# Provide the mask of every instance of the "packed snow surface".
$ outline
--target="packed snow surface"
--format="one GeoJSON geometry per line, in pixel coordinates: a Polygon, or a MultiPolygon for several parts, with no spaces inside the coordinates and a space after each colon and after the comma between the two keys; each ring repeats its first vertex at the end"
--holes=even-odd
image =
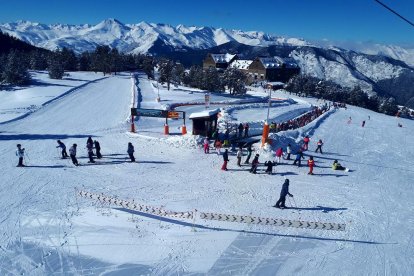
{"type": "MultiPolygon", "coordinates": [[[[122,74],[97,80],[59,97],[79,82],[64,80],[17,90],[0,92],[1,111],[36,105],[36,110],[25,117],[1,117],[2,121],[13,120],[0,125],[0,230],[0,275],[7,275],[295,275],[411,275],[414,269],[413,165],[410,153],[414,152],[414,122],[350,106],[346,109],[331,110],[303,128],[278,133],[273,136],[273,149],[291,143],[295,151],[305,134],[311,136],[310,150],[304,153],[315,156],[315,175],[307,175],[308,168],[292,166],[292,161],[285,160],[275,168],[275,175],[266,175],[261,165],[257,174],[250,174],[248,164],[237,168],[234,153],[230,153],[229,171],[221,171],[222,156],[215,153],[205,154],[197,142],[201,138],[192,136],[190,119],[186,121],[189,134],[182,136],[178,128],[183,124],[182,120],[169,120],[171,135],[162,135],[165,119],[145,117],[136,119],[136,134],[129,133],[129,118],[132,91],[136,92],[140,108],[161,108],[165,105],[204,101],[203,91],[181,88],[168,91],[162,86],[158,87],[161,102],[156,102],[158,89],[141,74],[138,79],[138,89],[133,89],[130,74],[122,74]],[[193,211],[346,224],[346,231],[312,230],[218,221],[168,218],[117,208],[76,196],[75,189],[99,193],[173,211],[193,211]],[[77,142],[80,167],[74,167],[69,160],[61,160],[56,142],[59,138],[68,147],[77,142]],[[296,208],[282,210],[273,208],[285,178],[290,178],[290,192],[295,196],[286,203],[296,208]],[[86,140],[89,135],[101,143],[103,157],[94,164],[87,163],[86,140]],[[26,149],[25,168],[16,168],[15,146],[19,142],[26,149]],[[135,146],[136,163],[127,162],[127,142],[135,146]],[[335,158],[351,172],[333,171],[331,166],[335,158]],[[323,154],[313,152],[319,139],[324,140],[323,154]],[[46,97],[57,99],[43,106],[46,97]]],[[[266,117],[267,104],[236,104],[234,99],[223,94],[211,93],[211,101],[233,101],[218,107],[232,120],[261,124],[266,117]]],[[[295,99],[272,105],[270,116],[275,121],[294,118],[313,105],[322,104],[314,99],[295,99]]],[[[274,158],[270,147],[261,148],[255,144],[261,163],[274,158]]],[[[178,109],[190,113],[204,111],[204,105],[182,105],[178,109]]],[[[96,79],[94,74],[80,73],[74,78],[88,81],[96,79]]],[[[255,100],[267,95],[259,91],[246,98],[255,100]]],[[[278,91],[273,97],[286,98],[292,96],[278,91]]]]}

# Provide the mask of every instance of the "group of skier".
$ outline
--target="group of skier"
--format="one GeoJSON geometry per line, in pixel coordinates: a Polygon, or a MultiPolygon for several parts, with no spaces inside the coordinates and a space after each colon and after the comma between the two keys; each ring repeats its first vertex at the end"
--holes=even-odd
{"type": "MultiPolygon", "coordinates": [[[[92,137],[88,137],[86,144],[87,151],[89,160],[88,163],[96,163],[94,156],[98,159],[102,159],[101,148],[100,143],[96,140],[92,140],[92,137]]],[[[62,159],[66,159],[66,158],[70,157],[72,162],[76,167],[80,165],[77,159],[77,145],[75,142],[69,149],[69,157],[66,150],[66,146],[61,140],[57,140],[57,144],[59,144],[55,147],[61,150],[60,154],[62,159]]],[[[16,155],[18,158],[18,163],[17,167],[24,167],[27,166],[23,164],[26,155],[25,148],[22,148],[21,144],[17,144],[16,155]]],[[[134,147],[130,141],[128,144],[127,152],[129,156],[131,162],[135,162],[134,151],[135,153],[134,147]]]]}
{"type": "MultiPolygon", "coordinates": [[[[269,160],[264,163],[266,167],[265,173],[273,174],[273,168],[279,164],[283,163],[282,159],[287,160],[291,160],[292,148],[291,144],[288,144],[285,152],[282,147],[278,147],[275,152],[275,160],[269,160]]],[[[310,137],[306,135],[303,140],[302,145],[295,153],[295,157],[292,164],[301,167],[303,158],[305,160],[304,152],[309,149],[310,137]]],[[[259,160],[259,154],[256,154],[251,164],[251,169],[250,167],[249,172],[256,174],[257,173],[257,169],[260,163],[259,160]]],[[[222,170],[226,171],[228,170],[227,166],[229,161],[229,150],[225,149],[223,156],[223,164],[221,168],[222,170]]],[[[313,170],[315,166],[315,161],[313,156],[309,156],[307,163],[309,170],[308,175],[313,175],[314,174],[313,170]]],[[[236,153],[237,162],[237,166],[242,167],[243,148],[239,147],[236,153]]],[[[250,160],[253,150],[250,143],[247,147],[247,155],[244,164],[249,164],[250,160]]],[[[320,138],[316,144],[315,153],[323,154],[322,145],[323,147],[323,142],[320,138]]],[[[209,154],[209,148],[210,146],[208,138],[205,138],[203,144],[204,152],[209,154]]],[[[222,145],[218,139],[215,143],[216,150],[219,156],[222,145]]]]}

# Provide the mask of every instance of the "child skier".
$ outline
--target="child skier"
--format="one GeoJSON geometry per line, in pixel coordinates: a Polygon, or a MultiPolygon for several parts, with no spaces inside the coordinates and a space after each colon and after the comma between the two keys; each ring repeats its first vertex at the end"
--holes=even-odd
{"type": "Polygon", "coordinates": [[[94,159],[93,158],[94,153],[93,152],[93,143],[87,143],[87,150],[89,159],[88,163],[95,163],[94,159]]]}
{"type": "Polygon", "coordinates": [[[304,159],[304,157],[303,153],[301,149],[300,148],[296,155],[296,157],[294,161],[293,165],[297,165],[295,164],[298,163],[298,167],[302,166],[301,165],[301,159],[304,159]]]}
{"type": "Polygon", "coordinates": [[[206,137],[204,140],[203,144],[204,152],[205,154],[209,153],[209,139],[206,137]]]}
{"type": "Polygon", "coordinates": [[[248,123],[245,123],[244,128],[244,137],[248,137],[249,125],[248,123]]]}
{"type": "Polygon", "coordinates": [[[229,170],[227,168],[227,162],[229,161],[228,156],[228,149],[225,149],[225,152],[223,154],[223,164],[221,170],[225,170],[225,171],[229,170]]]}
{"type": "Polygon", "coordinates": [[[237,164],[240,168],[241,166],[241,161],[243,154],[242,147],[239,147],[239,148],[236,154],[237,158],[237,164]]]}
{"type": "Polygon", "coordinates": [[[66,151],[66,147],[64,143],[62,142],[60,141],[62,140],[57,140],[58,146],[55,147],[57,148],[61,148],[61,151],[62,159],[64,159],[68,157],[68,155],[66,151]]]}
{"type": "Polygon", "coordinates": [[[70,146],[69,152],[72,162],[75,166],[79,166],[79,164],[76,157],[76,152],[77,144],[73,144],[71,148],[70,146]]]}
{"type": "Polygon", "coordinates": [[[217,154],[218,155],[220,155],[221,151],[222,143],[221,144],[220,140],[218,140],[215,142],[215,146],[217,154]]]}
{"type": "Polygon", "coordinates": [[[346,170],[348,169],[342,166],[341,165],[337,160],[334,160],[333,164],[332,165],[332,169],[335,170],[346,170]]]}
{"type": "Polygon", "coordinates": [[[291,150],[291,146],[289,143],[286,150],[287,156],[287,158],[285,159],[290,160],[291,150]]]}
{"type": "Polygon", "coordinates": [[[248,153],[247,157],[244,163],[247,164],[249,164],[249,161],[251,157],[252,153],[253,149],[252,151],[252,146],[250,145],[248,145],[247,149],[248,153]]]}
{"type": "Polygon", "coordinates": [[[312,156],[311,155],[308,161],[309,170],[308,174],[311,175],[313,175],[313,170],[314,164],[315,164],[312,156]]]}
{"type": "Polygon", "coordinates": [[[277,163],[273,161],[274,162],[270,161],[268,161],[263,164],[268,167],[266,169],[265,171],[266,173],[271,174],[273,173],[273,166],[276,166],[277,164],[277,163]]]}
{"type": "Polygon", "coordinates": [[[130,158],[131,162],[135,162],[134,151],[134,147],[130,141],[128,144],[127,152],[130,158]]]}
{"type": "Polygon", "coordinates": [[[16,155],[19,159],[17,167],[24,167],[23,161],[25,153],[25,148],[21,148],[21,144],[17,144],[16,155]]]}
{"type": "Polygon", "coordinates": [[[322,155],[322,147],[323,143],[321,139],[319,139],[319,141],[317,143],[317,147],[315,151],[316,154],[318,151],[319,150],[322,155]]]}
{"type": "Polygon", "coordinates": [[[256,154],[252,162],[252,167],[251,165],[250,173],[252,173],[256,174],[257,172],[257,168],[259,164],[259,159],[258,161],[259,155],[260,154],[256,154]]]}
{"type": "Polygon", "coordinates": [[[362,121],[362,127],[366,126],[365,125],[365,121],[362,121]]]}
{"type": "Polygon", "coordinates": [[[101,149],[100,144],[97,140],[94,140],[94,146],[96,151],[96,155],[99,160],[100,158],[101,160],[102,156],[100,152],[101,149]]]}
{"type": "Polygon", "coordinates": [[[280,193],[280,197],[279,199],[273,207],[281,208],[282,209],[287,207],[285,205],[286,197],[288,195],[291,197],[293,197],[293,195],[289,193],[289,179],[285,179],[285,181],[283,185],[280,193]]]}
{"type": "Polygon", "coordinates": [[[305,136],[305,138],[303,140],[304,143],[303,148],[304,150],[308,150],[308,145],[310,140],[309,136],[305,136]]]}
{"type": "Polygon", "coordinates": [[[280,164],[281,162],[281,158],[283,154],[283,150],[281,147],[277,149],[275,154],[277,159],[277,163],[280,164]]]}

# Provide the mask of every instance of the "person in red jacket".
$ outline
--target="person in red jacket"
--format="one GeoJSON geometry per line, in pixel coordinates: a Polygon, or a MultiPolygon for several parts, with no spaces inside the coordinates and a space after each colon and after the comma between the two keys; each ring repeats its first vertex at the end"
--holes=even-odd
{"type": "Polygon", "coordinates": [[[313,175],[313,170],[314,164],[315,164],[312,156],[311,155],[308,161],[309,170],[308,174],[313,175]]]}
{"type": "Polygon", "coordinates": [[[305,138],[303,140],[304,143],[303,148],[304,150],[308,150],[308,145],[310,140],[309,136],[305,136],[305,138]]]}
{"type": "Polygon", "coordinates": [[[275,154],[277,158],[277,163],[280,164],[281,162],[281,158],[283,154],[283,150],[281,147],[277,149],[275,154]]]}

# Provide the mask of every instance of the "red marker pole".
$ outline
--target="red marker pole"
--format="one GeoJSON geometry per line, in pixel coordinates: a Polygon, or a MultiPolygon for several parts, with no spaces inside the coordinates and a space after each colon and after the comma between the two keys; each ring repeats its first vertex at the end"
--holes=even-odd
{"type": "Polygon", "coordinates": [[[134,119],[134,115],[131,115],[131,132],[134,133],[135,133],[135,128],[134,119]]]}

